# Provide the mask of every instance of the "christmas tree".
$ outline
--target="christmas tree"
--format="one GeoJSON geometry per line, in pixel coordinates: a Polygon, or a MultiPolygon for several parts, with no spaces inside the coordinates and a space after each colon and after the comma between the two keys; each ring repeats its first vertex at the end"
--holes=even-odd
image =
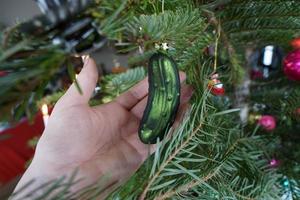
{"type": "MultiPolygon", "coordinates": [[[[156,151],[128,181],[109,195],[109,199],[300,199],[300,164],[299,133],[300,105],[299,68],[297,64],[300,54],[298,50],[288,54],[292,49],[289,42],[294,41],[295,48],[300,27],[300,3],[295,0],[157,0],[153,1],[133,0],[99,0],[79,2],[79,1],[61,1],[53,6],[48,0],[48,6],[42,5],[44,13],[29,21],[20,23],[1,32],[0,61],[0,108],[2,121],[17,119],[25,113],[30,118],[44,104],[53,105],[64,92],[57,92],[47,95],[45,88],[49,81],[53,81],[62,68],[67,68],[71,78],[76,82],[74,56],[83,55],[102,46],[106,42],[114,46],[122,53],[132,53],[128,63],[132,69],[118,75],[108,75],[101,79],[99,85],[101,89],[90,104],[95,105],[109,102],[141,80],[146,76],[150,57],[157,52],[162,51],[174,60],[179,69],[187,74],[187,83],[193,86],[194,92],[189,108],[179,125],[170,131],[170,136],[157,143],[156,151]],[[60,10],[65,15],[58,15],[60,10]],[[282,61],[285,54],[289,56],[282,61]]],[[[38,199],[71,199],[76,198],[90,199],[97,198],[102,189],[100,183],[75,194],[68,193],[63,181],[58,180],[38,199]],[[59,193],[55,188],[64,188],[59,193]]],[[[23,190],[15,195],[24,194],[29,191],[23,190]]],[[[77,91],[81,92],[80,83],[77,91]]]]}

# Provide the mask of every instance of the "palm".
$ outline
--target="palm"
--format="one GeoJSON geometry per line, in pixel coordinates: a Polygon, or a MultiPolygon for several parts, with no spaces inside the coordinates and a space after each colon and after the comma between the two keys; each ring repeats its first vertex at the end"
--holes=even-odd
{"type": "Polygon", "coordinates": [[[78,177],[83,178],[84,185],[92,184],[98,180],[100,176],[106,175],[110,177],[107,184],[120,183],[128,178],[141,164],[147,157],[149,153],[149,146],[141,143],[139,140],[137,132],[141,115],[145,103],[145,99],[135,106],[129,111],[117,102],[113,102],[105,105],[91,108],[87,105],[70,106],[66,106],[55,108],[48,125],[55,124],[55,129],[51,129],[51,133],[46,130],[39,143],[39,149],[36,156],[41,155],[41,159],[45,165],[52,166],[54,173],[60,172],[62,176],[67,173],[71,173],[78,168],[78,177]],[[67,129],[65,128],[67,124],[69,125],[67,129]]]}

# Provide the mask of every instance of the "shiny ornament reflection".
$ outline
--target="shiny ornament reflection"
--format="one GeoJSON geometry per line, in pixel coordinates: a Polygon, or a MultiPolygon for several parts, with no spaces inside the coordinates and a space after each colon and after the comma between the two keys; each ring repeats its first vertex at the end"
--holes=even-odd
{"type": "Polygon", "coordinates": [[[41,110],[43,117],[44,126],[46,127],[48,122],[49,117],[48,108],[47,104],[43,104],[41,108],[41,110]]]}
{"type": "Polygon", "coordinates": [[[270,115],[264,115],[258,120],[258,124],[263,127],[264,130],[269,131],[273,131],[276,127],[276,121],[274,117],[270,115]]]}
{"type": "Polygon", "coordinates": [[[284,72],[287,77],[291,80],[300,81],[300,49],[297,49],[288,54],[284,59],[283,66],[284,64],[284,72]]]}

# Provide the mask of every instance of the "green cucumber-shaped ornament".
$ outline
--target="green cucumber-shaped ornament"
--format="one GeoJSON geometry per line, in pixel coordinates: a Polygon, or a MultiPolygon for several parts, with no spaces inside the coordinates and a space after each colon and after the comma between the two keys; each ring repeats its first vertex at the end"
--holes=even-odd
{"type": "Polygon", "coordinates": [[[149,63],[148,69],[148,73],[149,91],[147,104],[140,124],[139,131],[139,136],[142,142],[146,144],[151,144],[156,143],[158,137],[161,141],[167,132],[174,121],[179,106],[180,100],[180,82],[178,69],[176,64],[174,60],[170,57],[163,53],[159,52],[151,56],[149,63]]]}

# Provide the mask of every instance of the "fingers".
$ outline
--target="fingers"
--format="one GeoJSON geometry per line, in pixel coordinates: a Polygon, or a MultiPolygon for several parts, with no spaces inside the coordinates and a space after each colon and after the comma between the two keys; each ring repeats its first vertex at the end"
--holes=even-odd
{"type": "MultiPolygon", "coordinates": [[[[123,107],[128,110],[132,109],[132,108],[148,94],[148,78],[145,78],[140,82],[128,91],[120,95],[115,101],[123,107]]],[[[185,73],[181,72],[179,73],[181,82],[185,80],[186,78],[186,77],[185,73]]]]}
{"type": "MultiPolygon", "coordinates": [[[[135,106],[131,109],[131,113],[132,113],[139,119],[141,119],[143,115],[143,113],[147,103],[148,98],[147,96],[135,106]]],[[[187,103],[189,100],[193,92],[193,90],[191,86],[186,85],[182,85],[181,90],[180,103],[183,104],[187,103]]]]}
{"type": "Polygon", "coordinates": [[[141,157],[141,161],[139,162],[143,163],[146,159],[146,158],[152,154],[155,150],[156,145],[154,144],[146,144],[142,143],[138,135],[139,134],[133,134],[126,138],[126,140],[138,153],[141,157]]]}
{"type": "Polygon", "coordinates": [[[148,94],[148,78],[145,78],[136,85],[124,93],[117,97],[115,101],[123,107],[128,110],[129,110],[142,99],[148,94]]]}
{"type": "Polygon", "coordinates": [[[83,68],[77,77],[77,80],[82,91],[82,95],[78,90],[78,89],[75,84],[74,82],[63,96],[60,101],[67,103],[69,104],[67,105],[82,104],[87,104],[92,95],[98,80],[98,73],[96,65],[93,59],[92,59],[88,57],[84,60],[84,64],[83,68]]]}
{"type": "Polygon", "coordinates": [[[137,104],[132,108],[130,112],[139,119],[141,119],[143,115],[143,113],[144,111],[148,100],[148,96],[147,96],[143,99],[137,104]]]}
{"type": "Polygon", "coordinates": [[[187,103],[190,99],[192,95],[194,90],[193,90],[192,86],[188,85],[183,85],[181,89],[180,103],[183,104],[187,103]]]}

